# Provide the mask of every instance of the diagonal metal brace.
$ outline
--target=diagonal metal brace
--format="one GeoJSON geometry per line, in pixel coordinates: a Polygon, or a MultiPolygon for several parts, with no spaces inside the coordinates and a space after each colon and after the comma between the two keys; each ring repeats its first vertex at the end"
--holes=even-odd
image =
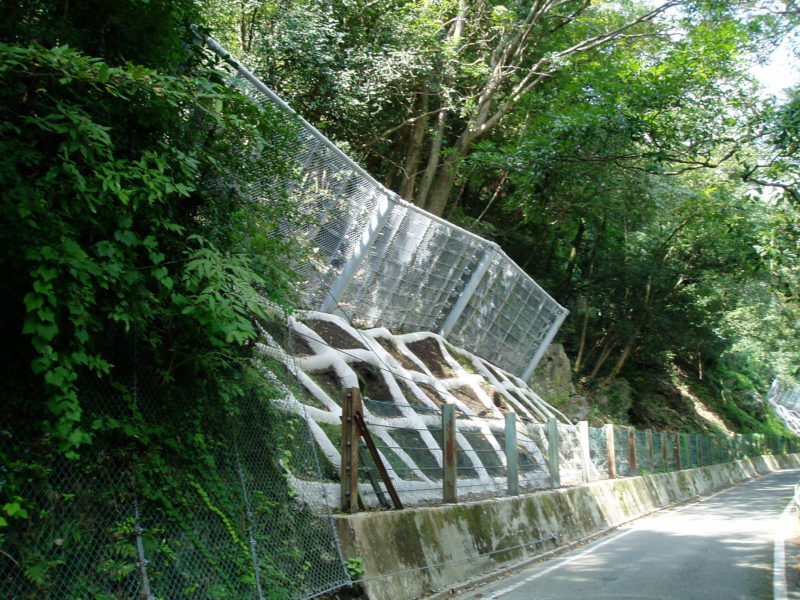
{"type": "Polygon", "coordinates": [[[353,417],[358,428],[360,434],[363,438],[389,494],[396,509],[401,510],[403,506],[387,470],[382,460],[372,437],[365,423],[362,412],[359,410],[354,412],[353,417]]]}

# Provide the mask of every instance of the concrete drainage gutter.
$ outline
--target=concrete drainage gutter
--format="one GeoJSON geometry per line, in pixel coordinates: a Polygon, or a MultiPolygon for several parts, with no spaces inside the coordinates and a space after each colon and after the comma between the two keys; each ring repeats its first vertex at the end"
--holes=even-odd
{"type": "Polygon", "coordinates": [[[337,526],[344,556],[363,558],[363,588],[369,600],[409,600],[454,588],[520,564],[560,547],[569,545],[659,509],[777,470],[800,467],[800,454],[774,456],[770,455],[682,471],[611,480],[604,480],[582,485],[469,503],[407,509],[400,511],[369,512],[337,516],[337,526]]]}

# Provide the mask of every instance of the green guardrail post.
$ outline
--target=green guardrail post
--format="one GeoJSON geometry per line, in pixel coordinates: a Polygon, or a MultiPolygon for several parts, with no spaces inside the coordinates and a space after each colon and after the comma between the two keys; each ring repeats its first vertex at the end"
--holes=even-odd
{"type": "Polygon", "coordinates": [[[549,452],[548,451],[550,474],[550,483],[552,488],[556,488],[560,487],[560,461],[558,425],[558,420],[551,417],[548,421],[548,427],[547,432],[549,452]]]}
{"type": "Polygon", "coordinates": [[[519,491],[518,462],[517,442],[516,413],[512,412],[505,413],[505,450],[507,466],[507,491],[508,495],[517,495],[519,491]]]}

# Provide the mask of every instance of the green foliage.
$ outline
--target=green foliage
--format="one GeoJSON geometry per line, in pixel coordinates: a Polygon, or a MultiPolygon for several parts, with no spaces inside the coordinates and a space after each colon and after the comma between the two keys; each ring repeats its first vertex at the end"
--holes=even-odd
{"type": "Polygon", "coordinates": [[[310,6],[303,3],[250,2],[237,6],[216,1],[206,7],[219,34],[304,114],[365,161],[369,170],[407,198],[435,211],[447,201],[448,215],[462,225],[492,238],[572,312],[561,334],[571,356],[579,356],[578,372],[591,378],[624,376],[635,382],[637,371],[663,372],[674,360],[699,372],[722,360],[738,363],[747,355],[754,384],[763,386],[775,372],[789,374],[796,369],[797,239],[795,210],[797,93],[783,104],[759,99],[748,65],[764,56],[797,26],[797,12],[780,10],[783,2],[681,1],[681,7],[635,25],[618,39],[550,61],[558,52],[643,15],[645,4],[564,2],[558,11],[532,16],[530,3],[491,4],[405,0],[352,1],[310,6]],[[758,193],[771,188],[785,191],[789,203],[764,203],[758,193]],[[533,64],[544,76],[532,87],[516,88],[533,64]],[[504,52],[513,39],[524,40],[516,51],[504,52]]]}
{"type": "MultiPolygon", "coordinates": [[[[213,354],[215,348],[243,344],[256,338],[255,320],[267,318],[260,297],[269,296],[286,303],[287,278],[266,278],[280,271],[265,273],[246,253],[250,244],[237,224],[246,219],[267,223],[258,234],[262,247],[272,235],[269,225],[285,207],[249,201],[234,202],[235,189],[213,192],[213,179],[222,177],[230,187],[243,184],[247,177],[283,172],[285,165],[251,155],[230,156],[234,139],[269,157],[263,134],[269,126],[274,132],[271,143],[279,144],[280,129],[246,101],[210,79],[166,76],[139,66],[114,67],[67,47],[46,48],[0,45],[0,74],[9,115],[1,142],[0,183],[5,190],[1,208],[14,218],[0,236],[3,249],[2,273],[14,284],[6,293],[11,305],[22,308],[22,330],[33,374],[38,378],[51,420],[48,431],[70,457],[92,436],[80,423],[79,376],[110,376],[114,363],[101,339],[113,327],[127,332],[138,326],[143,352],[151,352],[166,381],[172,376],[179,353],[190,368],[209,375],[226,363],[213,354]]],[[[277,237],[270,243],[274,252],[286,251],[277,237]]]]}
{"type": "MultiPolygon", "coordinates": [[[[284,150],[294,137],[293,125],[224,84],[228,75],[185,43],[193,2],[122,0],[118,3],[78,2],[65,11],[59,2],[4,3],[0,28],[0,206],[7,218],[0,234],[0,298],[7,309],[0,319],[4,410],[0,418],[0,517],[4,552],[22,566],[18,597],[44,597],[69,588],[73,597],[124,598],[138,577],[137,535],[152,559],[151,576],[186,581],[186,596],[242,597],[238,590],[253,584],[253,558],[248,544],[251,536],[260,543],[262,575],[274,583],[267,597],[291,596],[310,565],[289,533],[282,533],[282,548],[242,515],[242,473],[263,477],[252,493],[253,518],[282,524],[298,518],[279,459],[289,463],[297,422],[277,416],[269,402],[283,393],[254,369],[255,347],[262,331],[293,305],[293,242],[280,236],[280,223],[296,217],[295,208],[265,183],[292,175],[284,150]],[[235,451],[237,435],[263,440],[259,455],[235,451]],[[275,566],[278,560],[302,575],[290,582],[275,566]],[[141,509],[145,533],[135,528],[134,504],[141,509]]],[[[313,531],[318,520],[307,514],[301,532],[313,531]]]]}
{"type": "Polygon", "coordinates": [[[346,560],[346,566],[351,579],[351,580],[355,581],[359,579],[364,574],[365,570],[362,565],[363,565],[363,558],[359,557],[351,557],[346,560]]]}

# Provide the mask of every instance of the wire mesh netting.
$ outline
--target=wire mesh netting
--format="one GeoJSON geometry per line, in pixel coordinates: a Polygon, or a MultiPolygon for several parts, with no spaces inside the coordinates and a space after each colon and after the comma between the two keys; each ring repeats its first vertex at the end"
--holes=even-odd
{"type": "Polygon", "coordinates": [[[800,434],[800,386],[797,382],[779,379],[775,379],[772,384],[767,397],[768,402],[773,408],[778,416],[786,425],[789,430],[796,434],[800,434]]]}
{"type": "Polygon", "coordinates": [[[607,436],[605,428],[600,428],[588,427],[590,451],[589,456],[595,471],[598,477],[603,478],[609,477],[608,450],[607,436]]]}
{"type": "Polygon", "coordinates": [[[664,444],[664,433],[655,432],[651,434],[652,438],[652,454],[653,458],[652,469],[655,472],[659,472],[665,470],[664,451],[666,447],[664,444]]]}
{"type": "MultiPolygon", "coordinates": [[[[442,411],[438,409],[420,406],[406,407],[391,403],[363,399],[365,419],[382,461],[402,502],[410,505],[442,502],[443,493],[442,411]]],[[[465,499],[504,495],[507,491],[507,461],[505,451],[505,420],[479,418],[471,415],[457,415],[455,420],[456,438],[456,485],[459,498],[465,499]]],[[[547,476],[545,463],[537,439],[518,430],[516,447],[520,484],[520,488],[531,489],[542,488],[547,476]]],[[[388,505],[388,491],[379,477],[377,466],[367,452],[361,452],[362,461],[365,466],[360,485],[360,492],[368,505],[388,505]]]]}
{"type": "Polygon", "coordinates": [[[530,424],[526,425],[517,428],[517,439],[519,447],[518,457],[519,472],[524,474],[519,480],[519,486],[521,490],[528,491],[546,488],[549,484],[549,468],[547,464],[547,439],[542,426],[534,427],[530,424]]]}
{"type": "MultiPolygon", "coordinates": [[[[285,110],[299,126],[295,147],[286,150],[288,160],[298,165],[297,181],[264,183],[279,188],[298,204],[307,218],[304,225],[291,227],[285,232],[299,239],[308,250],[308,259],[297,267],[304,281],[300,287],[306,308],[343,315],[355,325],[363,327],[383,326],[398,331],[441,331],[456,344],[517,375],[527,377],[568,313],[494,244],[427,213],[382,186],[307,122],[293,114],[288,106],[252,74],[236,62],[236,83],[247,95],[285,110]]],[[[221,55],[229,58],[227,52],[209,37],[205,42],[221,55]]]]}
{"type": "Polygon", "coordinates": [[[614,446],[616,461],[617,476],[630,476],[632,473],[630,462],[630,437],[628,428],[618,428],[614,427],[614,446]]]}
{"type": "MultiPolygon", "coordinates": [[[[374,401],[364,398],[363,403],[365,419],[383,463],[389,473],[393,484],[404,504],[427,503],[441,500],[441,489],[442,457],[439,438],[441,423],[441,414],[439,410],[426,406],[404,407],[391,402],[374,401]]],[[[387,504],[388,491],[380,480],[377,467],[371,457],[363,450],[361,454],[366,470],[359,489],[363,497],[376,499],[383,505],[387,504]]]]}
{"type": "Polygon", "coordinates": [[[636,431],[634,435],[634,439],[637,461],[638,473],[653,471],[652,463],[650,457],[648,439],[647,433],[644,431],[636,431]]]}
{"type": "Polygon", "coordinates": [[[559,466],[561,485],[575,485],[584,482],[586,475],[586,471],[584,467],[583,460],[584,454],[579,430],[575,425],[561,424],[557,424],[559,451],[559,466]]]}
{"type": "MultiPolygon", "coordinates": [[[[298,501],[287,483],[287,470],[319,480],[315,451],[304,419],[276,411],[273,398],[248,396],[229,404],[223,413],[214,409],[214,398],[165,396],[162,379],[145,368],[132,365],[127,384],[86,382],[81,388],[85,419],[96,426],[95,440],[76,458],[69,461],[58,455],[41,455],[38,439],[26,435],[0,436],[1,480],[26,472],[28,479],[20,488],[30,520],[11,524],[0,535],[4,560],[0,560],[0,598],[94,599],[177,598],[196,600],[308,598],[349,583],[329,511],[317,511],[298,501]],[[153,439],[136,439],[129,431],[153,431],[153,439]],[[291,454],[275,450],[292,447],[291,454]],[[24,471],[35,463],[36,470],[24,471]]],[[[0,430],[8,430],[9,424],[0,422],[0,430]]]]}
{"type": "Polygon", "coordinates": [[[669,470],[673,470],[677,469],[676,455],[677,441],[677,435],[673,433],[665,433],[666,454],[666,468],[669,470]]]}

